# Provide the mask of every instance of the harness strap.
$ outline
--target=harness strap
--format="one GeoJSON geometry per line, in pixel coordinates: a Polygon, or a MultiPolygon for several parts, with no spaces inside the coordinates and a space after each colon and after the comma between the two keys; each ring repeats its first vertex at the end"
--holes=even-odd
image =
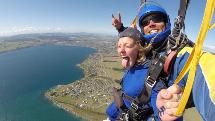
{"type": "Polygon", "coordinates": [[[131,103],[131,107],[129,110],[124,103],[125,102],[121,102],[124,104],[116,107],[118,107],[118,108],[122,110],[122,112],[119,117],[119,120],[122,121],[146,121],[150,115],[151,116],[153,114],[153,110],[149,105],[148,107],[150,108],[140,108],[137,102],[136,103],[136,99],[135,99],[130,96],[126,94],[121,90],[117,90],[119,91],[121,96],[122,96],[122,98],[129,100],[131,103]]]}
{"type": "Polygon", "coordinates": [[[176,18],[176,22],[174,24],[175,27],[180,29],[180,30],[184,29],[183,30],[185,29],[185,25],[184,22],[187,8],[189,4],[189,1],[191,0],[180,0],[180,5],[178,11],[178,17],[176,18]]]}
{"type": "Polygon", "coordinates": [[[177,51],[171,51],[167,58],[166,59],[164,65],[164,72],[167,74],[169,74],[169,72],[171,69],[173,63],[177,55],[177,51]]]}
{"type": "Polygon", "coordinates": [[[159,77],[163,69],[163,66],[165,61],[165,57],[160,55],[160,54],[154,51],[153,54],[153,58],[149,66],[149,68],[148,77],[145,79],[144,86],[143,90],[142,90],[140,95],[138,96],[136,100],[138,103],[142,103],[144,104],[148,103],[148,102],[150,99],[152,89],[156,84],[159,77]]]}
{"type": "Polygon", "coordinates": [[[178,15],[182,17],[184,19],[186,14],[186,10],[188,6],[188,4],[190,0],[181,0],[180,3],[180,7],[178,11],[178,15]]]}
{"type": "Polygon", "coordinates": [[[153,114],[153,109],[149,106],[151,108],[143,108],[138,106],[141,105],[147,106],[147,105],[150,99],[152,89],[156,84],[159,77],[162,72],[164,66],[163,66],[165,61],[165,57],[154,51],[152,53],[153,57],[152,61],[149,64],[149,68],[148,75],[144,82],[144,87],[142,91],[141,90],[140,95],[135,98],[132,97],[126,94],[121,90],[119,90],[115,88],[113,88],[114,95],[114,99],[116,104],[118,108],[122,110],[121,117],[123,120],[127,117],[132,118],[132,121],[144,121],[150,116],[153,114]],[[131,107],[129,110],[127,107],[124,103],[123,98],[129,100],[131,103],[131,107]]]}
{"type": "Polygon", "coordinates": [[[113,88],[112,90],[114,98],[115,105],[116,103],[117,108],[122,109],[122,111],[126,112],[128,109],[124,103],[122,98],[123,94],[123,92],[121,90],[114,87],[113,88]]]}

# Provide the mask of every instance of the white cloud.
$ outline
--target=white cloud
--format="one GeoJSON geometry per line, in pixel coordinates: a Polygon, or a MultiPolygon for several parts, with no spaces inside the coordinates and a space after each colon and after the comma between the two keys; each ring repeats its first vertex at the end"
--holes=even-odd
{"type": "Polygon", "coordinates": [[[204,50],[209,51],[215,53],[215,45],[204,45],[203,48],[204,50]]]}
{"type": "Polygon", "coordinates": [[[68,31],[60,27],[34,27],[30,26],[22,27],[13,26],[15,27],[5,29],[0,30],[0,36],[4,36],[15,35],[20,34],[33,33],[37,33],[52,32],[64,32],[68,31]]]}
{"type": "Polygon", "coordinates": [[[211,49],[215,49],[215,45],[205,45],[204,47],[211,49]]]}
{"type": "Polygon", "coordinates": [[[12,28],[12,33],[24,33],[33,32],[37,30],[35,29],[34,28],[29,26],[30,27],[25,27],[21,28],[15,27],[12,28]]]}

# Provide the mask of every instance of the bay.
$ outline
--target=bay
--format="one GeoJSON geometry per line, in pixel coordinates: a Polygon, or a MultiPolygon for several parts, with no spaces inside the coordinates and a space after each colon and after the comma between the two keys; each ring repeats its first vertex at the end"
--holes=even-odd
{"type": "Polygon", "coordinates": [[[95,50],[90,48],[79,47],[71,46],[49,45],[40,46],[17,50],[0,54],[0,121],[80,121],[81,119],[64,110],[57,107],[45,98],[44,95],[45,91],[57,85],[62,84],[67,84],[79,79],[83,77],[83,71],[75,65],[83,62],[91,53],[95,52],[95,50]]]}

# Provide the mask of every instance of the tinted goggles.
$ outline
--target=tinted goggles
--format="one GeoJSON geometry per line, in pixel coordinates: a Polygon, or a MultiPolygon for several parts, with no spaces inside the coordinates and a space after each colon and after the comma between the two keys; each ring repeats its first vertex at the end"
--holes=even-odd
{"type": "Polygon", "coordinates": [[[156,14],[157,15],[150,15],[144,18],[141,23],[142,27],[143,27],[147,26],[150,22],[151,19],[154,23],[156,23],[165,22],[166,24],[166,17],[165,16],[156,14]]]}

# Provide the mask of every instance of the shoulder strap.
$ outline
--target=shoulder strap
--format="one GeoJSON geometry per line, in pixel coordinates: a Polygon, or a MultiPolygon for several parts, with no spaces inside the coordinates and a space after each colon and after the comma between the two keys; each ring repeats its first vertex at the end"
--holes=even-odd
{"type": "Polygon", "coordinates": [[[167,57],[164,64],[164,73],[168,75],[170,70],[171,70],[171,68],[177,55],[177,51],[171,51],[169,55],[167,57]]]}
{"type": "Polygon", "coordinates": [[[143,90],[142,90],[140,95],[136,98],[136,102],[145,104],[149,102],[151,94],[152,89],[156,84],[159,77],[163,69],[165,60],[164,56],[163,56],[156,52],[153,52],[153,58],[150,64],[149,63],[149,68],[148,75],[144,82],[144,86],[143,90]]]}

